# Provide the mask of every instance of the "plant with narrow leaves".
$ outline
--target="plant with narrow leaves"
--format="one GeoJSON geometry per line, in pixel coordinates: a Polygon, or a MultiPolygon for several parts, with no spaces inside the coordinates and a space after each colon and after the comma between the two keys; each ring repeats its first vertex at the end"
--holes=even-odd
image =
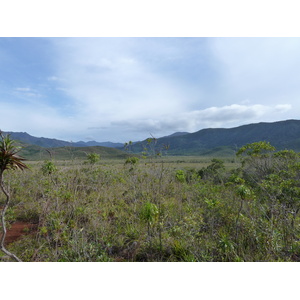
{"type": "Polygon", "coordinates": [[[151,227],[155,221],[156,222],[158,219],[159,214],[159,210],[158,208],[155,204],[148,201],[143,206],[141,210],[140,215],[141,220],[147,223],[148,230],[148,234],[149,238],[151,234],[151,227]]]}
{"type": "Polygon", "coordinates": [[[42,167],[42,171],[44,175],[50,175],[57,171],[57,167],[55,165],[52,161],[45,161],[42,167]]]}
{"type": "Polygon", "coordinates": [[[5,170],[14,169],[12,170],[16,169],[23,170],[27,168],[26,164],[22,161],[26,160],[16,154],[21,150],[20,147],[15,146],[14,142],[10,137],[9,135],[4,136],[1,130],[0,129],[0,134],[1,138],[0,143],[0,171],[2,175],[5,170]]]}

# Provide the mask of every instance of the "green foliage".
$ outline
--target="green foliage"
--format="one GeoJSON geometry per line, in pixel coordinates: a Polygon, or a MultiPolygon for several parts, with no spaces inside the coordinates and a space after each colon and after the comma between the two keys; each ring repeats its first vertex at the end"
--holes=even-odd
{"type": "Polygon", "coordinates": [[[219,241],[218,246],[221,251],[222,259],[222,261],[234,261],[236,256],[235,248],[235,244],[231,241],[229,236],[226,234],[222,234],[219,241]]]}
{"type": "Polygon", "coordinates": [[[217,207],[219,205],[220,201],[218,201],[218,200],[214,198],[215,199],[211,199],[205,198],[204,201],[207,205],[209,209],[210,207],[211,209],[217,207]]]}
{"type": "Polygon", "coordinates": [[[151,225],[156,221],[157,221],[159,212],[158,208],[155,204],[150,202],[146,202],[142,207],[140,214],[140,218],[148,224],[151,225]]]}
{"type": "Polygon", "coordinates": [[[87,155],[87,159],[88,163],[93,164],[95,164],[100,161],[100,155],[96,153],[91,153],[87,155]]]}
{"type": "Polygon", "coordinates": [[[201,178],[205,180],[211,180],[217,183],[218,183],[222,182],[223,178],[222,179],[225,168],[223,160],[214,158],[214,159],[211,160],[211,164],[206,167],[207,168],[202,168],[198,173],[201,178]]]}
{"type": "Polygon", "coordinates": [[[182,183],[186,181],[186,176],[184,171],[182,170],[177,170],[175,176],[176,176],[176,180],[182,183]]]}
{"type": "Polygon", "coordinates": [[[245,199],[247,196],[251,195],[250,189],[244,185],[243,184],[239,186],[238,185],[237,191],[237,195],[241,197],[241,199],[245,199]]]}
{"type": "Polygon", "coordinates": [[[3,136],[1,129],[0,132],[0,138],[1,136],[0,145],[0,170],[2,174],[5,170],[14,169],[18,169],[22,170],[27,169],[27,166],[23,162],[25,159],[17,155],[17,153],[22,149],[15,145],[15,142],[11,139],[9,135],[3,136]]]}
{"type": "Polygon", "coordinates": [[[174,256],[177,261],[194,261],[194,259],[190,253],[189,252],[188,247],[187,247],[184,245],[183,245],[182,241],[176,240],[174,240],[172,247],[172,249],[171,247],[174,256]]]}
{"type": "Polygon", "coordinates": [[[43,164],[41,169],[44,175],[50,175],[56,172],[57,171],[57,167],[55,165],[52,161],[45,161],[44,164],[43,164]]]}
{"type": "Polygon", "coordinates": [[[250,144],[248,144],[242,147],[237,151],[236,155],[239,156],[243,154],[245,154],[249,156],[261,156],[271,151],[275,151],[276,149],[268,142],[263,141],[259,142],[255,142],[250,144]]]}
{"type": "Polygon", "coordinates": [[[139,162],[139,158],[135,157],[130,157],[126,159],[125,164],[135,165],[139,162]]]}
{"type": "Polygon", "coordinates": [[[261,179],[274,172],[274,166],[273,159],[275,148],[267,142],[263,141],[264,142],[257,142],[250,144],[245,145],[237,151],[236,155],[241,158],[242,165],[244,174],[244,178],[252,185],[256,182],[261,180],[261,179]]]}

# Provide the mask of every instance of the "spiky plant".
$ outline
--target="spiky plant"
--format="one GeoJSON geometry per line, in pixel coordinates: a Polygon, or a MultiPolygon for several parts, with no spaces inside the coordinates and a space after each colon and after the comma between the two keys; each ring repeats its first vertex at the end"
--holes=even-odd
{"type": "Polygon", "coordinates": [[[7,229],[6,231],[5,214],[10,202],[10,195],[9,191],[5,187],[3,179],[3,173],[7,170],[13,170],[17,169],[22,170],[28,168],[24,162],[25,159],[17,155],[20,149],[15,146],[14,142],[9,135],[4,136],[1,130],[0,131],[0,185],[1,189],[6,197],[6,200],[2,209],[1,218],[2,232],[2,236],[0,242],[0,250],[4,252],[4,253],[17,261],[21,261],[17,256],[10,252],[5,248],[4,243],[6,235],[7,229]]]}

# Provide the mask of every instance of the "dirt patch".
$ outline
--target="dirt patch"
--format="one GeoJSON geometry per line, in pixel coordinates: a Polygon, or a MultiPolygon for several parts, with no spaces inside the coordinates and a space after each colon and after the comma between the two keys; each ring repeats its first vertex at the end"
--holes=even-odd
{"type": "MultiPolygon", "coordinates": [[[[4,243],[4,246],[6,246],[11,243],[17,240],[22,236],[30,233],[34,230],[37,229],[37,224],[30,223],[30,222],[17,221],[15,222],[9,226],[7,224],[7,231],[4,243]]],[[[3,206],[0,206],[0,213],[2,212],[3,208],[3,206]]],[[[0,232],[0,238],[2,238],[2,232],[0,232]]]]}
{"type": "Polygon", "coordinates": [[[22,236],[28,234],[37,228],[37,224],[33,224],[28,222],[16,221],[18,222],[13,223],[7,231],[7,232],[4,244],[7,245],[17,240],[22,236]]]}

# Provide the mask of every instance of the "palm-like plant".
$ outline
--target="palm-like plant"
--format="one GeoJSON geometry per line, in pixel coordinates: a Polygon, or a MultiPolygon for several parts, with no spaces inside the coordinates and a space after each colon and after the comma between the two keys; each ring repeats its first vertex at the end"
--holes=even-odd
{"type": "Polygon", "coordinates": [[[17,169],[22,170],[28,168],[24,162],[25,159],[17,155],[20,149],[15,146],[14,142],[9,135],[4,136],[1,130],[0,131],[0,187],[6,197],[5,203],[2,209],[1,218],[2,232],[2,236],[0,242],[0,250],[17,261],[21,261],[17,256],[10,252],[4,247],[4,243],[7,231],[6,228],[5,218],[5,214],[10,202],[10,193],[5,187],[3,179],[3,175],[4,171],[9,170],[13,170],[17,169]]]}

